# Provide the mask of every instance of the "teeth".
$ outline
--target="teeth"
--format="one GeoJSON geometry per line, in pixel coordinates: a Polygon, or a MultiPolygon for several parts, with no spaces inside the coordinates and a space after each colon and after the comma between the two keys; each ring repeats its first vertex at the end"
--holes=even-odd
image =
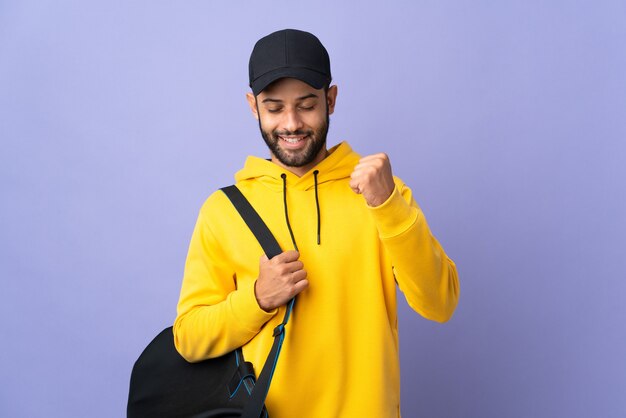
{"type": "Polygon", "coordinates": [[[289,143],[294,144],[302,140],[302,138],[295,138],[285,137],[281,137],[283,140],[289,143]]]}

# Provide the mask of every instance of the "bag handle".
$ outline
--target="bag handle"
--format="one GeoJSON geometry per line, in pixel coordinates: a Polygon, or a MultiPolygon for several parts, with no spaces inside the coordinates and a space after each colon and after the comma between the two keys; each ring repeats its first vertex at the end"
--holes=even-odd
{"type": "MultiPolygon", "coordinates": [[[[288,302],[286,311],[282,322],[273,331],[274,341],[267,359],[254,387],[249,401],[242,412],[242,418],[259,418],[262,412],[263,408],[282,346],[285,336],[285,327],[291,314],[295,301],[294,297],[288,302]]],[[[263,249],[269,260],[282,252],[280,246],[265,223],[250,203],[235,185],[231,185],[221,189],[230,200],[258,241],[263,249]]]]}

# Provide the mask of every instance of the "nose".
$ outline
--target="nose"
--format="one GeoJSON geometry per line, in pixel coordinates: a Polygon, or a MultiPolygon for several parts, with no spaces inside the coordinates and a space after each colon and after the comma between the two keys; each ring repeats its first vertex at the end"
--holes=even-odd
{"type": "Polygon", "coordinates": [[[285,112],[284,129],[290,132],[295,132],[303,127],[303,123],[301,117],[295,109],[290,109],[285,112]]]}

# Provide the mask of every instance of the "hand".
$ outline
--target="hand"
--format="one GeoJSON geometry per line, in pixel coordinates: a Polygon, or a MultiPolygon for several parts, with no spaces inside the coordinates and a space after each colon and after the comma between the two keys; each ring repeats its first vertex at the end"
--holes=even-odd
{"type": "Polygon", "coordinates": [[[373,207],[378,206],[385,202],[391,195],[395,187],[390,162],[388,156],[383,153],[363,157],[355,167],[351,175],[350,186],[355,193],[363,195],[368,205],[373,207]]]}
{"type": "Polygon", "coordinates": [[[299,256],[299,252],[291,250],[282,253],[269,260],[265,254],[260,258],[260,272],[255,284],[255,296],[260,307],[267,312],[285,304],[296,295],[308,287],[307,273],[303,268],[303,263],[298,260],[299,256]]]}

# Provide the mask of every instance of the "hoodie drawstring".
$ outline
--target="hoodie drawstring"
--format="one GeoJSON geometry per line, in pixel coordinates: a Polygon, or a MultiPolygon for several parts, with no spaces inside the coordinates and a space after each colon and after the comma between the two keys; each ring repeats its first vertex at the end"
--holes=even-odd
{"type": "MultiPolygon", "coordinates": [[[[293,231],[289,220],[287,202],[286,174],[284,173],[280,175],[283,181],[283,200],[285,215],[286,222],[290,235],[293,244],[296,251],[299,251],[297,245],[293,231]]],[[[318,187],[318,177],[319,171],[315,170],[313,173],[314,175],[316,211],[317,211],[317,244],[320,245],[321,243],[321,215],[319,202],[318,187]]]]}
{"type": "Polygon", "coordinates": [[[291,226],[289,221],[287,203],[287,198],[286,193],[287,195],[286,186],[286,175],[284,172],[281,176],[283,180],[283,201],[284,205],[285,217],[287,225],[291,238],[293,244],[296,251],[299,251],[296,242],[291,226]]]}
{"type": "Polygon", "coordinates": [[[321,219],[319,202],[318,191],[318,178],[317,176],[320,170],[316,170],[312,173],[314,174],[315,196],[316,205],[317,213],[317,244],[320,245],[321,241],[321,219]]]}

